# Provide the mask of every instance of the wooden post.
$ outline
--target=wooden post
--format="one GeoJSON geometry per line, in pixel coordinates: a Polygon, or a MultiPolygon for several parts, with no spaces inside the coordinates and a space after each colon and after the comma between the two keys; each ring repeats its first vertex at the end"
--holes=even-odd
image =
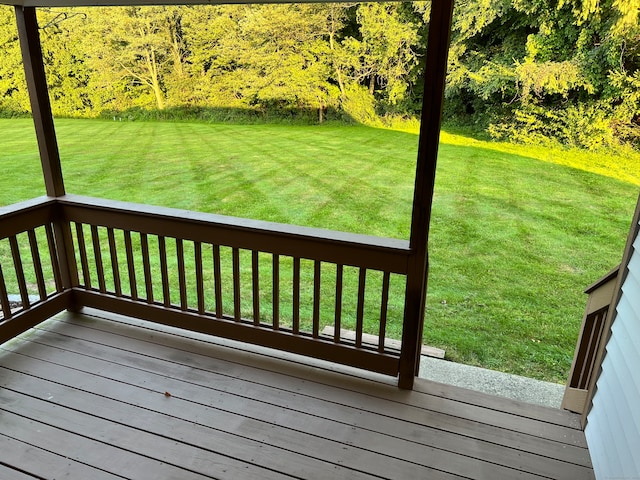
{"type": "MultiPolygon", "coordinates": [[[[29,7],[16,6],[15,11],[23,62],[36,134],[47,195],[53,197],[59,197],[65,195],[65,191],[59,153],[47,85],[35,8],[29,7]]],[[[54,223],[55,241],[61,268],[62,287],[66,289],[78,285],[77,267],[73,250],[72,239],[69,224],[57,215],[54,223]]]]}
{"type": "Polygon", "coordinates": [[[65,191],[57,142],[49,98],[35,8],[16,6],[15,10],[23,61],[33,117],[40,154],[47,195],[54,197],[65,195],[65,191]]]}
{"type": "Polygon", "coordinates": [[[399,366],[399,388],[412,389],[415,377],[418,373],[420,348],[422,341],[428,270],[428,240],[442,112],[451,26],[453,11],[453,0],[433,0],[431,7],[426,62],[424,76],[424,91],[414,194],[410,242],[411,254],[406,284],[406,293],[401,355],[399,366]]]}
{"type": "Polygon", "coordinates": [[[562,402],[561,408],[580,414],[584,412],[588,395],[588,386],[594,372],[595,360],[599,345],[605,333],[604,326],[612,301],[620,267],[617,267],[584,291],[589,295],[574,355],[573,361],[562,402]]]}

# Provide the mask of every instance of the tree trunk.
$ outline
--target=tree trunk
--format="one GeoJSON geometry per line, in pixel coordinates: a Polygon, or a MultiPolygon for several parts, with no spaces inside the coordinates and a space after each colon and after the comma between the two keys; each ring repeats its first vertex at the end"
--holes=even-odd
{"type": "MultiPolygon", "coordinates": [[[[333,57],[332,62],[334,64],[334,68],[341,95],[341,96],[345,96],[345,88],[341,70],[334,58],[333,57]]],[[[333,22],[332,25],[332,29],[329,36],[330,50],[335,53],[335,41],[334,37],[335,33],[333,29],[333,22]]]]}
{"type": "Polygon", "coordinates": [[[156,60],[155,53],[152,49],[151,52],[147,52],[147,63],[151,81],[151,87],[153,91],[156,101],[157,107],[160,110],[164,109],[165,103],[164,93],[161,88],[158,69],[158,65],[156,60]]]}
{"type": "Polygon", "coordinates": [[[152,88],[156,99],[157,108],[162,111],[165,107],[164,98],[164,94],[157,80],[154,76],[152,88]]]}

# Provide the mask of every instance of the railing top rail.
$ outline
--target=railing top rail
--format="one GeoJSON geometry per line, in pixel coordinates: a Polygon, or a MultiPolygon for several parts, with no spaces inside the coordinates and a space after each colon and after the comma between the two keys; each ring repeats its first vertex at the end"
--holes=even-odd
{"type": "Polygon", "coordinates": [[[138,232],[239,247],[286,255],[308,258],[308,252],[313,251],[313,257],[347,265],[362,266],[401,274],[406,273],[408,258],[411,253],[409,241],[284,224],[169,208],[66,194],[56,200],[62,206],[66,220],[108,227],[126,229],[138,232]]]}
{"type": "Polygon", "coordinates": [[[585,289],[584,293],[589,294],[596,290],[610,281],[616,278],[620,269],[620,265],[618,265],[605,275],[589,286],[585,289]]]}
{"type": "Polygon", "coordinates": [[[56,200],[52,197],[43,196],[14,204],[0,207],[0,238],[6,238],[42,225],[52,220],[56,200]]]}
{"type": "Polygon", "coordinates": [[[31,210],[39,208],[46,205],[53,205],[55,202],[55,197],[41,196],[35,198],[12,204],[4,206],[0,206],[0,217],[3,217],[11,215],[20,214],[27,210],[31,210]]]}

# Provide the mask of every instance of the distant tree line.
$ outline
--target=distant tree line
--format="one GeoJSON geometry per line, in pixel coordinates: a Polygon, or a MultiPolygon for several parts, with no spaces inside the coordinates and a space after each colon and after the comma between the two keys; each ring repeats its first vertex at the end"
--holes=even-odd
{"type": "MultiPolygon", "coordinates": [[[[39,22],[55,115],[74,116],[120,115],[124,112],[152,112],[156,115],[209,115],[213,112],[294,115],[305,113],[319,123],[329,117],[349,117],[364,123],[378,123],[399,117],[413,117],[419,111],[429,15],[429,2],[402,3],[281,4],[212,6],[40,9],[39,22]]],[[[592,148],[626,143],[640,147],[640,2],[636,0],[457,0],[454,21],[447,88],[446,119],[486,130],[494,137],[524,142],[558,141],[564,144],[592,148]]],[[[0,9],[0,116],[21,115],[29,110],[13,11],[6,6],[0,9]]]]}

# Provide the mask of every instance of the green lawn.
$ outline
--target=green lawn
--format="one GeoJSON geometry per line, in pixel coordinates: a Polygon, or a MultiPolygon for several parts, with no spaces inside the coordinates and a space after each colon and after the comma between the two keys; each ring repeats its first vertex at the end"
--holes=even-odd
{"type": "MultiPolygon", "coordinates": [[[[462,135],[442,134],[430,244],[431,268],[424,342],[447,349],[448,359],[564,383],[569,368],[586,299],[582,289],[619,263],[638,193],[640,174],[637,156],[619,157],[571,151],[558,151],[473,140],[462,135]]],[[[56,122],[67,192],[398,238],[408,238],[417,138],[411,133],[357,126],[211,125],[200,123],[119,122],[95,120],[60,120],[56,122]]],[[[0,206],[44,193],[31,120],[0,120],[0,206]]]]}

